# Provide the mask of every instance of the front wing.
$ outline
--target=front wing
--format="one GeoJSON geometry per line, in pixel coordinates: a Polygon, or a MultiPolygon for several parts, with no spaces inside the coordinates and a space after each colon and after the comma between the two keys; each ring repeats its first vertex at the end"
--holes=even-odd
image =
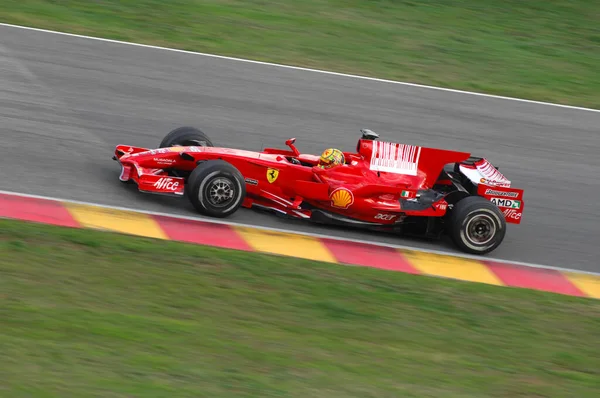
{"type": "Polygon", "coordinates": [[[145,168],[140,166],[131,158],[131,154],[146,151],[147,149],[141,148],[122,146],[116,148],[114,159],[120,162],[121,168],[121,172],[119,178],[120,181],[125,182],[132,181],[137,184],[138,188],[141,192],[159,194],[184,196],[185,182],[183,178],[169,176],[163,169],[145,168]]]}

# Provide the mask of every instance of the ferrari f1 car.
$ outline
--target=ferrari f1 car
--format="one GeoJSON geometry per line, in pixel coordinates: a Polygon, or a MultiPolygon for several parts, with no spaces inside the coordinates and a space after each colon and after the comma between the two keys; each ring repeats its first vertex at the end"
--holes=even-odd
{"type": "Polygon", "coordinates": [[[379,140],[379,134],[363,128],[354,152],[343,152],[343,164],[330,168],[319,168],[319,155],[301,153],[295,145],[295,137],[284,142],[290,149],[267,148],[259,152],[214,146],[205,133],[193,127],[181,127],[168,133],[157,148],[145,148],[118,144],[113,157],[121,166],[120,181],[136,183],[140,192],[187,197],[200,214],[220,218],[230,216],[241,207],[267,209],[288,217],[304,219],[317,222],[397,232],[432,238],[448,235],[459,249],[469,254],[486,254],[497,248],[505,237],[507,223],[520,224],[524,208],[523,190],[512,188],[511,183],[497,168],[484,158],[473,156],[469,153],[424,147],[379,140]]]}

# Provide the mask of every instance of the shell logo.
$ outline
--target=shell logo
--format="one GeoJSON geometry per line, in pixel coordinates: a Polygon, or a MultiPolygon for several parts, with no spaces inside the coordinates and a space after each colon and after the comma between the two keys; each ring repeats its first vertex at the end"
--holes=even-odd
{"type": "Polygon", "coordinates": [[[331,202],[331,206],[338,208],[347,209],[351,205],[352,205],[354,201],[354,197],[351,191],[345,188],[337,188],[332,192],[330,196],[331,202]]]}

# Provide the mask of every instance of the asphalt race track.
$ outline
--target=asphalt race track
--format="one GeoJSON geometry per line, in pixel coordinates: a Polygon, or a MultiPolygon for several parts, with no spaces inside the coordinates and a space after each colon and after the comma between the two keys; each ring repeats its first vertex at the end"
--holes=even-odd
{"type": "MultiPolygon", "coordinates": [[[[489,158],[518,187],[524,188],[526,205],[522,225],[511,226],[503,245],[492,254],[497,258],[600,272],[600,217],[600,113],[365,80],[85,39],[0,26],[0,165],[2,172],[0,189],[153,211],[198,216],[186,200],[142,194],[118,181],[119,167],[111,158],[116,143],[155,147],[169,130],[186,124],[204,129],[216,144],[258,150],[265,146],[284,146],[284,140],[294,136],[301,151],[317,153],[330,146],[352,151],[363,127],[379,132],[384,139],[468,151],[489,158]]],[[[384,234],[369,233],[281,220],[275,216],[243,209],[229,221],[437,249],[456,251],[449,242],[427,242],[384,234]]]]}

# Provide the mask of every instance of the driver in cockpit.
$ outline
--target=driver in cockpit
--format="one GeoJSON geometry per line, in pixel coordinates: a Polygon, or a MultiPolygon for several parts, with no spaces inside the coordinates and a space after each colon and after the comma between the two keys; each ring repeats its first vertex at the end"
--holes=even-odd
{"type": "Polygon", "coordinates": [[[343,152],[338,149],[332,148],[327,148],[321,155],[317,166],[324,169],[328,169],[334,167],[342,165],[345,163],[345,158],[343,152]]]}

